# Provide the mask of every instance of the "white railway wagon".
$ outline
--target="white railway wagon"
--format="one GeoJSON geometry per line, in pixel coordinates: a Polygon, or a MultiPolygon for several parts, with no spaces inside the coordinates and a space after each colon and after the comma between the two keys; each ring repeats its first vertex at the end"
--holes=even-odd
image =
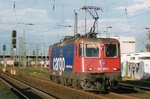
{"type": "Polygon", "coordinates": [[[137,53],[122,55],[122,61],[121,59],[122,67],[122,76],[125,77],[129,77],[137,79],[149,79],[150,77],[150,52],[139,52],[141,53],[137,53]]]}

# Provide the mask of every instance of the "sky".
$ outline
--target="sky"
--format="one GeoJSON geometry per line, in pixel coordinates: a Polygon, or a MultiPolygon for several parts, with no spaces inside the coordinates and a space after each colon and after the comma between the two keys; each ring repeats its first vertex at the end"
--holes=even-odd
{"type": "MultiPolygon", "coordinates": [[[[136,50],[139,51],[143,49],[145,43],[147,43],[146,39],[146,35],[148,30],[144,28],[150,28],[150,0],[0,0],[0,54],[2,54],[2,45],[5,44],[7,45],[7,53],[11,52],[10,51],[11,35],[12,30],[17,30],[17,44],[19,44],[18,37],[25,37],[26,49],[29,50],[34,49],[38,46],[39,51],[43,52],[44,49],[48,51],[48,46],[60,41],[64,36],[74,35],[74,9],[78,14],[78,31],[80,34],[84,34],[84,19],[85,13],[81,8],[86,5],[87,6],[96,6],[102,8],[98,12],[99,17],[98,24],[98,30],[99,36],[106,36],[107,27],[113,27],[108,29],[108,33],[110,33],[110,36],[128,36],[136,38],[136,50]]],[[[88,32],[94,21],[91,16],[87,13],[87,29],[88,32]]]]}

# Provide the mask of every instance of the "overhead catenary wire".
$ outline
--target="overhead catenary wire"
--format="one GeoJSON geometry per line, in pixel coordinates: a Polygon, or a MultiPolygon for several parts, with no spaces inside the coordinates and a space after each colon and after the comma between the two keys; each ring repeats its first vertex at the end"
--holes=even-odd
{"type": "MultiPolygon", "coordinates": [[[[132,26],[130,27],[133,31],[134,28],[137,28],[135,24],[134,25],[132,21],[134,18],[134,20],[138,17],[143,17],[144,16],[145,18],[145,15],[150,14],[149,12],[140,13],[135,15],[130,15],[129,12],[131,11],[128,10],[129,2],[128,0],[121,0],[124,2],[117,2],[113,1],[110,5],[111,6],[112,4],[112,6],[116,5],[120,3],[122,3],[123,6],[124,4],[124,11],[122,11],[122,14],[118,16],[114,16],[114,18],[119,19],[121,20],[124,16],[126,18],[126,22],[130,25],[129,26],[132,26]],[[132,24],[133,25],[131,25],[131,24],[132,24]]],[[[106,6],[102,6],[102,7],[106,7],[109,5],[104,5],[106,6]]],[[[105,13],[109,13],[105,10],[104,8],[105,13]]],[[[107,14],[107,16],[108,16],[108,15],[107,14]]],[[[111,16],[111,15],[110,14],[110,16],[111,16]]],[[[108,20],[109,20],[109,19],[108,18],[108,20]]]]}
{"type": "MultiPolygon", "coordinates": [[[[16,1],[14,1],[13,4],[13,11],[16,22],[18,22],[17,16],[16,13],[16,1]]],[[[15,28],[15,27],[14,26],[14,28],[15,28]]]]}
{"type": "Polygon", "coordinates": [[[128,1],[126,0],[125,1],[124,5],[125,3],[125,9],[124,9],[127,20],[128,18],[128,8],[127,10],[128,1]]]}
{"type": "MultiPolygon", "coordinates": [[[[139,16],[145,16],[145,14],[149,14],[149,13],[147,13],[146,12],[141,14],[141,13],[139,15],[134,15],[134,16],[133,15],[129,15],[128,6],[130,5],[128,4],[128,0],[122,0],[123,2],[117,2],[115,3],[115,1],[112,2],[112,4],[110,4],[110,7],[112,5],[114,6],[115,5],[119,4],[119,3],[122,3],[124,5],[124,11],[121,12],[125,12],[124,13],[116,17],[115,15],[114,18],[116,18],[116,19],[122,19],[124,17],[126,18],[126,22],[129,24],[129,27],[130,25],[132,26],[130,27],[133,30],[134,28],[136,28],[135,24],[134,25],[131,25],[132,24],[134,23],[131,21],[131,19],[133,20],[133,19],[135,19],[136,17],[139,17],[139,16]],[[115,3],[115,4],[114,4],[115,3]]],[[[105,13],[108,13],[108,11],[104,9],[105,13]]],[[[107,7],[107,5],[104,6],[103,7],[107,7]]],[[[109,18],[106,19],[111,20],[109,18]]],[[[110,17],[111,15],[109,15],[110,17]]],[[[107,15],[108,16],[108,14],[107,15]]],[[[109,23],[109,21],[108,22],[109,23]]],[[[111,14],[111,13],[110,13],[111,14]]],[[[111,19],[112,19],[112,18],[111,19]]]]}
{"type": "MultiPolygon", "coordinates": [[[[19,18],[21,19],[16,19],[17,24],[12,28],[16,28],[18,26],[18,22],[20,22],[26,14],[28,12],[24,12],[26,13],[21,17],[19,18]]],[[[15,17],[17,17],[16,12],[16,0],[14,4],[13,5],[13,6],[15,17]]],[[[31,6],[28,8],[33,8],[37,3],[39,0],[35,0],[31,6]]],[[[26,26],[26,23],[25,24],[26,26]]]]}
{"type": "Polygon", "coordinates": [[[36,5],[39,0],[35,0],[33,4],[32,4],[30,8],[32,8],[36,5]]]}
{"type": "Polygon", "coordinates": [[[16,1],[14,1],[13,8],[14,11],[15,9],[15,5],[16,1]]]}
{"type": "MultiPolygon", "coordinates": [[[[128,3],[128,0],[126,0],[124,1],[125,7],[125,9],[124,9],[127,22],[128,22],[128,24],[134,24],[132,23],[131,22],[129,19],[129,16],[127,7],[128,3]]],[[[133,25],[131,26],[133,27],[129,27],[132,29],[134,28],[133,25]]]]}
{"type": "MultiPolygon", "coordinates": [[[[97,2],[100,4],[100,3],[103,3],[103,7],[107,7],[109,9],[106,11],[104,10],[105,13],[107,13],[107,17],[111,16],[113,14],[110,11],[111,10],[111,6],[117,5],[120,4],[121,2],[117,2],[118,0],[113,0],[113,1],[109,0],[109,2],[105,0],[101,0],[99,1],[97,0],[97,2]],[[109,12],[109,13],[108,12],[109,12]]],[[[128,0],[125,6],[126,6],[124,10],[127,10],[125,11],[126,12],[126,14],[123,14],[121,15],[121,19],[122,17],[127,16],[129,20],[131,20],[130,15],[129,15],[129,12],[127,8],[127,3],[128,3],[128,0]]],[[[56,4],[57,4],[57,6],[59,6],[59,4],[56,3],[57,0],[53,0],[54,3],[53,4],[54,4],[54,6],[52,10],[54,9],[55,10],[56,9],[56,4]]],[[[34,0],[33,4],[30,7],[34,7],[37,3],[40,0],[34,0]]],[[[65,7],[71,7],[72,5],[67,5],[67,4],[64,5],[65,7]]],[[[97,3],[95,3],[95,1],[93,0],[93,2],[94,4],[97,4],[97,3]]],[[[124,0],[124,4],[126,1],[124,0]]],[[[18,19],[21,20],[22,18],[18,19]]],[[[139,16],[142,16],[142,15],[139,15],[139,16]]],[[[60,5],[61,7],[62,5],[60,5]]],[[[85,0],[88,1],[88,0],[85,0]]],[[[25,16],[26,14],[24,15],[25,16]]],[[[134,16],[137,17],[137,16],[134,16]]],[[[74,4],[73,4],[74,5],[74,4]]],[[[27,12],[26,13],[27,13],[27,12]]],[[[134,18],[134,17],[133,17],[134,18]]]]}
{"type": "Polygon", "coordinates": [[[55,0],[53,0],[53,5],[52,9],[54,12],[55,8],[55,0]]]}

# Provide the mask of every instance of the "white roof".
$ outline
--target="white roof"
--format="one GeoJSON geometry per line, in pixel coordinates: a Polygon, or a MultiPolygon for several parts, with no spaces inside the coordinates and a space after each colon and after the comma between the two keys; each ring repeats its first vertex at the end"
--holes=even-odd
{"type": "Polygon", "coordinates": [[[132,56],[150,56],[150,52],[142,52],[138,53],[134,53],[130,55],[132,56]]]}
{"type": "Polygon", "coordinates": [[[140,53],[135,53],[127,54],[123,54],[120,56],[125,57],[143,57],[141,56],[146,57],[150,57],[150,52],[138,52],[140,53]]]}

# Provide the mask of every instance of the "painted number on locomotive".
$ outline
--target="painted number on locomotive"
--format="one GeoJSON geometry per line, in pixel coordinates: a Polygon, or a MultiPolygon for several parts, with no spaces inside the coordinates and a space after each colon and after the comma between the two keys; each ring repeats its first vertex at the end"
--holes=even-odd
{"type": "Polygon", "coordinates": [[[53,70],[58,71],[59,71],[60,76],[62,73],[62,71],[66,70],[65,69],[65,61],[64,57],[60,57],[62,58],[53,58],[53,70]]]}

